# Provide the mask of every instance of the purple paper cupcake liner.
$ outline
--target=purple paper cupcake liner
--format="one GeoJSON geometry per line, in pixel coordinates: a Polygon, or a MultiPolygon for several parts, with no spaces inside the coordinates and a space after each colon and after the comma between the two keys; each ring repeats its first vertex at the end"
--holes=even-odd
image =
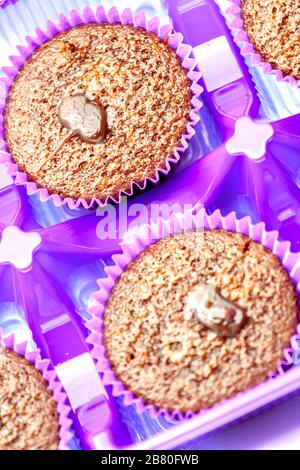
{"type": "Polygon", "coordinates": [[[173,33],[171,25],[165,25],[161,26],[159,16],[147,20],[144,11],[135,16],[129,8],[120,13],[117,8],[113,7],[106,12],[104,7],[100,5],[95,12],[90,7],[86,7],[81,13],[73,9],[67,17],[61,13],[58,24],[48,21],[45,32],[38,28],[35,31],[35,37],[26,37],[26,45],[17,47],[19,55],[9,57],[11,65],[7,67],[3,67],[2,71],[5,77],[0,80],[0,109],[1,113],[0,128],[0,161],[7,164],[9,175],[13,176],[17,185],[25,185],[28,195],[38,194],[42,202],[52,200],[55,206],[67,205],[72,209],[82,206],[87,209],[97,205],[104,205],[111,201],[116,203],[120,202],[122,196],[130,196],[134,193],[135,189],[144,190],[148,183],[157,184],[161,176],[169,173],[173,165],[178,162],[182,153],[188,148],[188,142],[195,133],[194,127],[200,120],[198,112],[202,105],[198,98],[204,89],[197,83],[201,77],[201,73],[195,69],[197,65],[197,61],[191,57],[192,47],[183,42],[183,37],[181,33],[173,33]],[[39,188],[35,182],[29,181],[26,173],[19,170],[18,165],[14,163],[11,155],[8,151],[5,139],[5,132],[3,115],[5,108],[9,90],[20,69],[36,48],[59,33],[74,26],[93,22],[100,23],[106,22],[111,23],[131,24],[154,33],[162,40],[168,38],[168,45],[175,50],[184,68],[188,70],[188,77],[191,82],[191,91],[193,95],[191,99],[192,110],[191,110],[185,132],[181,138],[180,145],[176,147],[172,155],[166,158],[165,167],[156,169],[154,177],[148,177],[141,183],[132,180],[128,191],[121,190],[117,197],[107,196],[104,202],[94,197],[90,202],[82,198],[76,199],[69,197],[64,198],[57,194],[50,194],[46,188],[39,188]]]}
{"type": "Polygon", "coordinates": [[[69,444],[74,437],[74,434],[72,430],[72,421],[69,416],[71,409],[67,402],[67,396],[63,389],[55,371],[51,365],[50,360],[41,358],[39,350],[30,348],[27,341],[19,342],[16,341],[14,332],[5,337],[0,327],[0,344],[3,348],[12,350],[27,359],[41,373],[43,377],[48,383],[50,389],[53,393],[53,398],[57,405],[57,409],[59,417],[59,424],[60,428],[59,435],[59,450],[70,450],[69,444]]]}
{"type": "Polygon", "coordinates": [[[244,28],[244,24],[242,16],[241,0],[228,0],[230,5],[226,12],[231,18],[229,25],[236,43],[240,44],[241,53],[246,58],[250,58],[250,65],[253,67],[259,67],[265,75],[273,75],[277,81],[281,81],[289,83],[291,86],[300,87],[300,81],[289,75],[284,75],[282,71],[273,67],[271,63],[265,62],[260,54],[256,52],[254,46],[249,39],[248,35],[244,28]]]}
{"type": "MultiPolygon", "coordinates": [[[[151,404],[147,404],[140,398],[134,395],[120,380],[115,374],[110,366],[103,340],[103,322],[105,307],[114,285],[129,263],[151,244],[164,237],[172,234],[194,229],[222,229],[243,234],[255,241],[260,243],[274,253],[281,261],[295,285],[298,295],[300,291],[300,253],[291,253],[290,248],[290,242],[283,242],[278,240],[279,235],[277,231],[266,231],[264,222],[253,225],[249,216],[239,220],[233,212],[224,217],[218,209],[211,216],[206,213],[205,209],[201,209],[195,216],[192,211],[182,214],[176,214],[168,221],[161,219],[155,224],[146,225],[130,236],[130,240],[122,243],[122,253],[113,256],[114,265],[105,268],[107,278],[102,278],[97,281],[100,289],[92,295],[95,304],[88,310],[92,317],[87,326],[91,333],[86,341],[92,346],[91,353],[96,361],[98,371],[101,375],[104,385],[112,387],[112,395],[116,397],[123,397],[124,406],[135,404],[138,414],[148,410],[153,417],[163,415],[170,419],[184,420],[204,412],[204,409],[197,413],[190,411],[184,414],[177,410],[170,412],[166,409],[158,408],[151,404]]],[[[269,375],[268,379],[274,379],[277,375],[281,375],[292,366],[294,352],[299,351],[300,331],[300,323],[298,323],[297,329],[290,342],[290,347],[283,351],[283,358],[278,365],[277,371],[269,375]]],[[[240,392],[237,396],[247,392],[240,392]]]]}

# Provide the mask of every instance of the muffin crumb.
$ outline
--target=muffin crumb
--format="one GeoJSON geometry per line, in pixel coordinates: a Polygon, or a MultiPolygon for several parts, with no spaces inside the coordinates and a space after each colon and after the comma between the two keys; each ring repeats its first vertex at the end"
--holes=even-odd
{"type": "Polygon", "coordinates": [[[4,349],[0,346],[0,450],[57,450],[59,442],[59,419],[55,401],[46,381],[44,379],[39,371],[27,360],[13,351],[4,349]]]}
{"type": "Polygon", "coordinates": [[[195,412],[213,405],[265,380],[269,372],[274,372],[296,328],[298,311],[295,287],[277,257],[261,245],[240,234],[219,230],[185,232],[163,239],[147,248],[129,264],[116,283],[105,308],[104,319],[104,339],[108,358],[115,373],[128,389],[146,402],[171,411],[178,410],[184,413],[191,410],[195,412]],[[195,316],[184,318],[184,312],[187,298],[194,288],[214,284],[222,296],[245,312],[245,324],[231,337],[222,337],[203,324],[195,316]]]}
{"type": "Polygon", "coordinates": [[[130,191],[132,181],[141,184],[148,178],[155,177],[158,168],[165,168],[167,158],[171,156],[185,132],[191,110],[191,84],[188,75],[175,51],[153,33],[127,25],[113,24],[88,24],[72,28],[59,34],[39,47],[26,62],[11,87],[5,112],[6,142],[14,160],[36,185],[62,197],[83,198],[89,201],[95,198],[104,201],[108,196],[117,197],[121,190],[130,191]],[[64,142],[69,130],[61,126],[58,117],[58,108],[63,99],[84,93],[88,99],[100,103],[107,115],[108,134],[104,140],[96,143],[84,142],[77,136],[64,142]]]}
{"type": "Polygon", "coordinates": [[[300,79],[300,0],[242,0],[242,15],[246,31],[257,52],[261,55],[264,61],[271,63],[274,68],[280,70],[286,75],[291,75],[296,79],[300,79]]]}

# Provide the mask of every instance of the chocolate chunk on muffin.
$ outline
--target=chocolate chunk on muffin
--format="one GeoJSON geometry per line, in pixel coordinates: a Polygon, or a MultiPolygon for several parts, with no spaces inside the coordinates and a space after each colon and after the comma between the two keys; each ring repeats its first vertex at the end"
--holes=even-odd
{"type": "Polygon", "coordinates": [[[55,402],[53,398],[51,390],[39,371],[27,360],[13,351],[0,348],[0,450],[54,450],[58,449],[59,439],[59,419],[55,402]]]}
{"type": "Polygon", "coordinates": [[[172,411],[177,410],[184,413],[190,410],[195,412],[213,405],[265,380],[269,373],[274,372],[295,330],[297,321],[297,297],[294,286],[277,257],[261,245],[240,234],[220,230],[184,232],[161,240],[145,249],[138,257],[129,264],[114,286],[104,311],[104,341],[112,369],[129,390],[149,404],[172,411]]]}
{"type": "Polygon", "coordinates": [[[242,15],[246,31],[257,52],[261,55],[264,61],[271,63],[274,68],[280,70],[286,75],[290,75],[297,79],[300,79],[300,0],[242,0],[241,4],[242,10],[242,15]]]}
{"type": "Polygon", "coordinates": [[[105,200],[109,196],[117,196],[121,190],[130,191],[132,181],[142,184],[147,177],[155,177],[158,168],[165,168],[167,158],[173,155],[175,148],[179,145],[188,123],[191,110],[191,83],[175,51],[153,33],[127,25],[113,24],[88,24],[72,28],[59,34],[39,47],[26,62],[14,81],[9,94],[5,115],[6,140],[14,161],[38,186],[64,197],[105,200]]]}

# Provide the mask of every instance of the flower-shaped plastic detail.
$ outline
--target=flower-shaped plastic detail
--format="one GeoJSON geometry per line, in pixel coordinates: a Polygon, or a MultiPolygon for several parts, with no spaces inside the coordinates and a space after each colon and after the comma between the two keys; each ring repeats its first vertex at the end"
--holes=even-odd
{"type": "Polygon", "coordinates": [[[253,121],[250,117],[244,116],[246,117],[239,118],[236,122],[234,135],[226,142],[226,149],[228,153],[233,155],[242,154],[253,160],[258,160],[264,157],[266,153],[266,147],[267,143],[274,133],[274,131],[271,125],[267,123],[261,123],[253,121]]]}
{"type": "Polygon", "coordinates": [[[42,240],[40,234],[33,232],[25,232],[21,230],[16,226],[7,226],[2,233],[2,239],[0,243],[0,263],[10,263],[16,268],[20,270],[24,270],[30,267],[32,263],[33,252],[40,246],[42,240]]]}

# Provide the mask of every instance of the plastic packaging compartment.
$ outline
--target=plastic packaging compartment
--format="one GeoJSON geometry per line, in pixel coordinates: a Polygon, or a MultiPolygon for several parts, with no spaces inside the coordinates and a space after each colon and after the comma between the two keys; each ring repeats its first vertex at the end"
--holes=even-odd
{"type": "MultiPolygon", "coordinates": [[[[95,280],[104,276],[104,266],[111,263],[111,255],[119,250],[118,240],[102,241],[97,238],[96,230],[99,219],[95,212],[54,207],[52,203],[42,203],[35,197],[26,198],[24,190],[12,185],[2,165],[0,171],[0,231],[2,235],[0,247],[0,325],[6,333],[15,332],[18,338],[28,339],[40,348],[43,356],[50,358],[67,393],[73,410],[73,423],[83,448],[121,448],[128,447],[152,449],[177,447],[188,440],[197,438],[294,392],[299,388],[300,368],[295,366],[284,374],[217,406],[182,424],[162,417],[154,418],[147,413],[138,414],[133,406],[127,407],[119,400],[115,400],[102,385],[94,364],[89,354],[88,333],[84,325],[89,318],[87,308],[91,306],[90,294],[97,289],[95,280]],[[17,242],[22,248],[21,256],[15,248],[17,242]],[[31,234],[27,236],[19,232],[19,228],[31,234]]],[[[300,97],[282,83],[269,83],[269,76],[256,80],[260,101],[238,48],[235,45],[216,4],[211,0],[195,2],[169,0],[165,5],[159,2],[128,2],[129,6],[136,11],[146,10],[148,18],[156,14],[167,21],[169,12],[176,30],[182,31],[186,42],[191,43],[204,71],[205,94],[200,123],[188,149],[173,174],[156,187],[131,199],[128,204],[140,202],[148,206],[153,202],[204,203],[210,212],[219,206],[224,215],[234,210],[238,217],[250,215],[253,223],[264,220],[268,229],[277,229],[282,239],[290,240],[293,251],[299,247],[299,178],[300,116],[286,117],[300,109],[300,97]],[[228,67],[215,67],[212,52],[221,58],[220,49],[228,67]],[[270,118],[272,123],[258,125],[257,120],[270,118]],[[211,53],[205,55],[208,46],[211,53]]],[[[24,36],[33,34],[35,26],[45,27],[47,19],[55,20],[61,12],[66,14],[73,8],[80,10],[87,5],[97,9],[98,0],[65,0],[41,2],[37,0],[17,0],[6,5],[0,12],[1,66],[8,65],[8,57],[14,53],[16,45],[24,43],[24,36]]],[[[107,7],[118,2],[102,2],[107,7]]],[[[124,9],[126,2],[119,2],[124,9]]]]}
{"type": "MultiPolygon", "coordinates": [[[[46,187],[39,187],[32,181],[28,181],[28,175],[12,161],[7,152],[8,173],[14,177],[17,186],[25,186],[28,195],[38,195],[42,201],[53,201],[55,206],[68,205],[70,209],[82,207],[88,209],[111,203],[119,203],[122,197],[130,196],[141,190],[159,183],[160,179],[165,177],[179,161],[182,154],[188,147],[188,143],[195,133],[194,128],[199,121],[198,113],[201,106],[200,95],[203,89],[198,83],[201,73],[195,70],[196,60],[191,57],[192,51],[189,45],[185,45],[181,33],[173,33],[171,24],[162,24],[158,16],[151,18],[148,23],[143,12],[136,15],[129,8],[119,11],[115,6],[106,11],[101,5],[96,9],[86,8],[81,11],[73,9],[67,16],[61,14],[58,21],[48,21],[46,29],[37,29],[34,35],[27,38],[27,46],[18,47],[19,54],[10,57],[11,67],[6,67],[4,71],[7,80],[3,87],[8,91],[20,69],[36,48],[47,40],[52,38],[57,34],[79,24],[85,24],[98,21],[111,23],[132,24],[139,28],[143,27],[159,36],[161,40],[167,40],[176,53],[177,57],[186,68],[190,79],[191,103],[191,108],[185,129],[180,140],[169,156],[165,159],[164,163],[155,168],[151,177],[146,177],[140,181],[129,180],[127,189],[118,191],[115,195],[108,195],[102,200],[95,198],[88,200],[83,198],[63,197],[57,193],[49,194],[46,187]]],[[[6,145],[4,140],[0,145],[6,145]]]]}
{"type": "Polygon", "coordinates": [[[69,450],[74,434],[71,427],[72,425],[72,420],[68,417],[71,411],[70,407],[67,403],[67,397],[58,379],[49,359],[41,359],[39,350],[34,349],[32,345],[26,341],[17,342],[14,333],[4,337],[0,327],[0,346],[7,350],[12,350],[20,356],[22,356],[28,360],[42,375],[45,380],[46,380],[55,400],[59,417],[59,438],[58,449],[63,450],[69,450]]]}

